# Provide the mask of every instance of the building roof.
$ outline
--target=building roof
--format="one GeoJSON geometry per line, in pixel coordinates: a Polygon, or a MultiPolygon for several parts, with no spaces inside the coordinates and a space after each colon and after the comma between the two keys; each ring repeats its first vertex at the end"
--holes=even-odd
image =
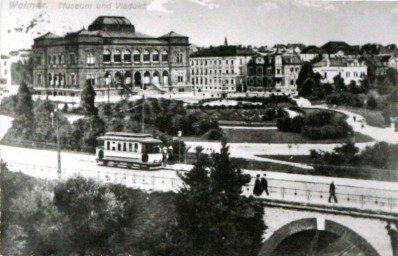
{"type": "Polygon", "coordinates": [[[205,48],[191,54],[190,57],[216,57],[235,56],[244,56],[253,55],[257,54],[251,49],[237,46],[226,46],[222,45],[224,46],[219,46],[215,47],[205,48]]]}
{"type": "Polygon", "coordinates": [[[361,60],[366,62],[368,66],[369,65],[375,67],[388,67],[388,63],[391,57],[391,55],[381,56],[375,56],[373,55],[371,56],[368,55],[366,56],[361,57],[361,60]]]}
{"type": "Polygon", "coordinates": [[[325,50],[314,45],[312,45],[305,47],[301,52],[301,54],[323,54],[328,53],[325,50]]]}
{"type": "Polygon", "coordinates": [[[188,37],[177,33],[173,31],[169,31],[171,32],[165,34],[159,37],[162,38],[186,38],[188,37]]]}
{"type": "Polygon", "coordinates": [[[162,142],[161,140],[153,138],[154,137],[150,134],[134,133],[118,132],[108,132],[103,136],[101,136],[96,139],[101,140],[121,141],[130,142],[151,143],[161,144],[162,142]]]}
{"type": "Polygon", "coordinates": [[[2,55],[4,54],[0,55],[0,58],[3,59],[10,59],[10,57],[6,55],[2,55]]]}
{"type": "Polygon", "coordinates": [[[99,16],[90,24],[93,25],[128,25],[128,26],[133,24],[128,20],[128,19],[123,16],[99,16]]]}
{"type": "MultiPolygon", "coordinates": [[[[363,60],[359,59],[353,59],[344,57],[341,57],[337,58],[329,58],[329,66],[332,67],[346,67],[348,66],[356,60],[360,62],[363,60]]],[[[328,66],[328,60],[325,58],[323,58],[323,59],[315,63],[313,63],[313,67],[324,67],[328,66]]]]}
{"type": "Polygon", "coordinates": [[[41,36],[36,38],[37,39],[56,39],[61,38],[61,37],[51,32],[49,32],[41,36]]]}
{"type": "Polygon", "coordinates": [[[282,55],[282,61],[284,65],[300,65],[302,63],[299,57],[300,56],[294,55],[282,55]]]}
{"type": "Polygon", "coordinates": [[[350,45],[343,41],[329,41],[321,47],[321,48],[325,50],[329,53],[333,53],[331,54],[338,52],[340,50],[350,49],[351,47],[350,45]]]}

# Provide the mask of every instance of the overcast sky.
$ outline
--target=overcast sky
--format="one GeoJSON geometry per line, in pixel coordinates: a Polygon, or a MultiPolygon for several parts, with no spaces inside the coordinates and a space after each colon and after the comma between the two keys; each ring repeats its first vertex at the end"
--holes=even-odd
{"type": "Polygon", "coordinates": [[[321,45],[330,40],[343,40],[351,44],[361,44],[369,42],[376,42],[384,44],[398,42],[398,2],[394,1],[381,2],[363,1],[348,2],[336,1],[284,0],[279,1],[265,0],[114,0],[101,0],[97,1],[83,0],[78,1],[44,0],[39,1],[25,0],[0,0],[1,6],[0,26],[1,30],[0,52],[4,53],[18,48],[30,48],[33,38],[50,31],[60,35],[86,27],[99,15],[114,15],[127,17],[135,26],[136,30],[153,36],[159,36],[172,30],[190,37],[190,42],[201,46],[216,45],[222,44],[226,35],[230,44],[256,45],[272,45],[276,43],[299,43],[321,45]],[[38,17],[35,24],[32,28],[27,29],[33,20],[38,17]]]}

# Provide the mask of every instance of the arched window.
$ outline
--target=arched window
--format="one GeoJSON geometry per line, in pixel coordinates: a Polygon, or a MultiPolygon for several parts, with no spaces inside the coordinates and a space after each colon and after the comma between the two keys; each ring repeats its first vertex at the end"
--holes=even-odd
{"type": "Polygon", "coordinates": [[[133,54],[134,63],[135,62],[141,62],[141,55],[139,51],[137,50],[135,50],[133,54]]]}
{"type": "Polygon", "coordinates": [[[124,50],[123,53],[123,61],[125,62],[129,62],[127,63],[131,62],[131,52],[128,50],[124,50]]]}
{"type": "Polygon", "coordinates": [[[168,61],[168,52],[167,51],[163,51],[162,54],[162,61],[168,61]]]}
{"type": "Polygon", "coordinates": [[[114,57],[113,55],[114,62],[121,62],[121,54],[120,50],[115,50],[114,53],[114,57]]]}
{"type": "Polygon", "coordinates": [[[88,65],[94,65],[95,61],[95,58],[93,53],[89,52],[90,53],[87,53],[86,57],[86,61],[88,65]]]}
{"type": "Polygon", "coordinates": [[[52,74],[49,74],[48,77],[49,85],[53,85],[52,74]]]}
{"type": "Polygon", "coordinates": [[[152,60],[155,62],[159,62],[159,53],[156,49],[154,52],[153,50],[152,56],[152,60]]]}
{"type": "Polygon", "coordinates": [[[143,54],[143,61],[145,62],[149,62],[150,60],[150,54],[148,50],[145,50],[143,54]]]}
{"type": "Polygon", "coordinates": [[[103,62],[105,63],[109,63],[111,60],[111,53],[107,48],[103,53],[103,62]]]}

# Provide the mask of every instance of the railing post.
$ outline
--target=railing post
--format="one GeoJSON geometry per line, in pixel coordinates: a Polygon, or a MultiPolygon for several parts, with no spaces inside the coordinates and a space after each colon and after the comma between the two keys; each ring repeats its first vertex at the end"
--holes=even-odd
{"type": "Polygon", "coordinates": [[[311,190],[307,189],[307,201],[311,200],[310,199],[310,191],[311,190]]]}
{"type": "Polygon", "coordinates": [[[364,206],[364,202],[365,196],[363,195],[361,195],[361,210],[364,206]]]}
{"type": "Polygon", "coordinates": [[[285,194],[285,189],[283,186],[281,189],[282,198],[284,198],[285,194]]]}
{"type": "Polygon", "coordinates": [[[394,211],[393,210],[394,204],[394,200],[391,196],[390,201],[390,212],[394,211]]]}

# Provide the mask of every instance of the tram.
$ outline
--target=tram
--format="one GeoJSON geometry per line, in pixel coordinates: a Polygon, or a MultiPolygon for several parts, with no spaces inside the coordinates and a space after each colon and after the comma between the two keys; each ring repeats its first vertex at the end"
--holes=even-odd
{"type": "Polygon", "coordinates": [[[97,138],[103,145],[96,148],[96,162],[105,166],[111,165],[115,166],[124,165],[130,168],[136,167],[146,169],[148,169],[161,166],[165,157],[162,151],[162,142],[158,139],[153,138],[151,134],[119,132],[108,132],[104,135],[97,138]]]}

